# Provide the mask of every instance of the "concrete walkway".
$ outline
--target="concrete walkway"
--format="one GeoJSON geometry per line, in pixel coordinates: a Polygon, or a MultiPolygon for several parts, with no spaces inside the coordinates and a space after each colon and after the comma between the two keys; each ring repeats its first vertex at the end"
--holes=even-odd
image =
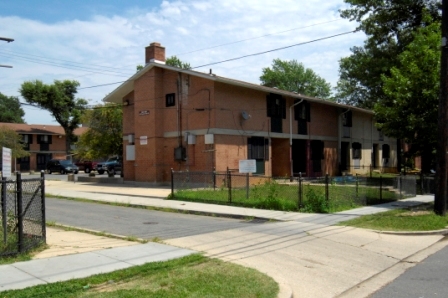
{"type": "Polygon", "coordinates": [[[21,288],[37,284],[87,276],[92,274],[111,271],[155,260],[163,260],[187,255],[198,251],[210,256],[254,268],[271,276],[280,284],[281,297],[366,297],[386,284],[414,265],[448,244],[440,233],[416,236],[388,234],[342,226],[331,226],[335,223],[362,215],[385,211],[404,205],[410,206],[433,201],[433,196],[420,196],[398,202],[356,209],[335,214],[305,214],[294,212],[284,212],[166,200],[162,200],[171,193],[169,188],[134,187],[125,184],[115,185],[100,185],[87,183],[52,181],[46,181],[46,192],[50,194],[76,198],[186,210],[203,213],[280,220],[273,222],[236,229],[166,240],[164,245],[156,243],[142,244],[85,252],[80,249],[72,254],[0,266],[0,291],[8,289],[21,288]]]}

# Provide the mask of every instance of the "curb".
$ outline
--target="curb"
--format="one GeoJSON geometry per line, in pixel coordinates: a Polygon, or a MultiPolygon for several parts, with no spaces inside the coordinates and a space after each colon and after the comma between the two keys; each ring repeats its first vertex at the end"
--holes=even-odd
{"type": "Polygon", "coordinates": [[[437,235],[448,235],[448,229],[440,229],[442,230],[422,231],[385,231],[371,230],[380,234],[400,235],[414,236],[418,236],[437,235]]]}

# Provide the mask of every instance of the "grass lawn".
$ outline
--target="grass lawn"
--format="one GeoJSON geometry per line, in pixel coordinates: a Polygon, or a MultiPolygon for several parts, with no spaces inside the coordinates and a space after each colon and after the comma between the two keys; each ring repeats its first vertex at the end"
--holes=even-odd
{"type": "Polygon", "coordinates": [[[341,184],[328,185],[329,200],[326,199],[326,190],[324,185],[320,184],[303,183],[302,188],[302,197],[299,196],[297,184],[281,184],[274,182],[267,183],[251,186],[248,190],[243,187],[231,189],[231,201],[229,201],[229,190],[226,188],[188,189],[175,191],[174,196],[169,196],[169,199],[218,204],[229,205],[272,210],[320,213],[329,213],[342,211],[368,205],[390,202],[399,199],[399,195],[393,192],[384,189],[380,195],[378,187],[359,186],[354,183],[349,185],[341,184]]]}
{"type": "Polygon", "coordinates": [[[347,226],[377,230],[390,231],[427,231],[443,229],[448,226],[448,216],[438,216],[433,211],[434,206],[433,203],[427,203],[416,207],[404,209],[398,209],[371,215],[367,215],[351,220],[339,223],[338,225],[347,226]]]}
{"type": "Polygon", "coordinates": [[[145,297],[262,297],[271,298],[276,297],[279,291],[277,283],[270,277],[253,269],[215,259],[207,258],[198,254],[165,262],[156,262],[117,271],[111,273],[96,275],[91,277],[31,287],[26,289],[1,292],[0,296],[4,298],[9,297],[95,297],[130,297],[134,298],[145,297]]]}

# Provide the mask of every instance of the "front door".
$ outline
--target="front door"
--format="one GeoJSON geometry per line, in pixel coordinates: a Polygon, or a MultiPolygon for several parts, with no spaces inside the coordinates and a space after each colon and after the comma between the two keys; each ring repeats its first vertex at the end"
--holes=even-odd
{"type": "Polygon", "coordinates": [[[350,166],[349,162],[350,158],[350,143],[348,142],[341,142],[341,152],[340,169],[341,171],[345,171],[349,170],[350,166]]]}
{"type": "Polygon", "coordinates": [[[307,175],[307,141],[305,140],[294,139],[292,143],[292,150],[293,170],[294,176],[298,176],[300,172],[302,175],[303,176],[307,175]]]}
{"type": "Polygon", "coordinates": [[[45,170],[47,162],[52,159],[52,154],[50,153],[38,153],[36,157],[36,168],[38,171],[45,170]]]}

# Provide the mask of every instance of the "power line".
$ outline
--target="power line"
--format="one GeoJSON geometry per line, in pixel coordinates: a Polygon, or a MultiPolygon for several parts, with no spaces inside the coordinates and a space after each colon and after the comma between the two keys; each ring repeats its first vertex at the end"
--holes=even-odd
{"type": "MultiPolygon", "coordinates": [[[[354,30],[334,35],[308,41],[283,47],[270,50],[246,55],[225,60],[210,63],[198,66],[192,67],[189,69],[195,69],[207,66],[219,64],[232,61],[241,59],[253,56],[256,56],[271,52],[273,52],[293,47],[307,44],[315,42],[332,38],[337,37],[351,33],[355,33],[358,31],[354,30]]],[[[131,80],[126,80],[124,81],[116,82],[112,83],[96,85],[87,87],[79,88],[77,89],[86,89],[100,87],[104,86],[111,85],[127,82],[131,80]]]]}
{"type": "Polygon", "coordinates": [[[284,33],[296,30],[303,29],[315,26],[343,20],[344,19],[334,19],[336,20],[332,20],[324,22],[313,24],[306,26],[302,27],[298,27],[286,30],[268,34],[263,35],[255,37],[244,39],[228,43],[218,45],[210,47],[195,50],[174,55],[174,56],[188,54],[198,52],[200,51],[212,49],[220,47],[239,43],[251,40],[253,40],[266,37],[284,33]]]}
{"type": "Polygon", "coordinates": [[[233,61],[249,57],[256,56],[268,53],[285,49],[293,47],[307,44],[315,42],[332,38],[351,33],[354,33],[358,31],[354,30],[330,36],[317,39],[292,45],[274,49],[256,53],[252,54],[250,54],[238,57],[224,60],[217,62],[215,62],[194,67],[190,68],[193,69],[208,66],[219,64],[221,63],[233,61]]]}
{"type": "MultiPolygon", "coordinates": [[[[86,71],[91,73],[104,74],[114,76],[120,76],[124,77],[129,75],[126,73],[120,72],[112,70],[93,68],[95,67],[78,66],[76,65],[64,65],[57,62],[54,62],[46,60],[48,58],[42,59],[36,59],[30,58],[16,54],[9,54],[5,55],[5,54],[0,52],[0,56],[1,56],[9,58],[14,55],[15,59],[16,59],[34,63],[53,66],[63,68],[75,70],[86,71]]],[[[77,62],[71,62],[74,64],[77,62]]]]}

